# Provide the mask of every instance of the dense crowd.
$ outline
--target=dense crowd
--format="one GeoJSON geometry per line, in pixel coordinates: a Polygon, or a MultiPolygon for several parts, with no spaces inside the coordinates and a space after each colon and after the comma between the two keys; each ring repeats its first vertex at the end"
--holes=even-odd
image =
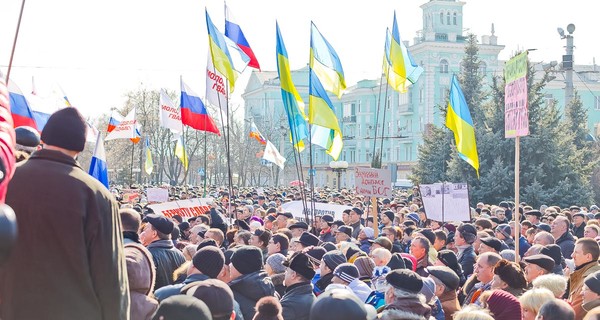
{"type": "MultiPolygon", "coordinates": [[[[428,219],[417,188],[395,191],[391,198],[380,199],[376,210],[367,198],[348,190],[319,189],[313,194],[296,188],[209,188],[206,195],[199,187],[174,187],[169,190],[171,200],[204,197],[213,198],[207,213],[192,217],[166,216],[152,212],[140,187],[139,203],[127,203],[117,187],[111,192],[81,169],[76,159],[85,144],[86,123],[75,108],[65,108],[52,115],[38,140],[31,145],[17,136],[17,143],[27,147],[8,186],[6,201],[14,210],[19,229],[16,241],[0,245],[0,319],[22,319],[248,319],[324,320],[329,319],[448,319],[545,320],[596,319],[600,316],[599,211],[598,206],[562,208],[544,205],[538,209],[506,201],[495,205],[480,203],[471,210],[472,221],[435,221],[428,219]],[[306,222],[283,209],[285,202],[304,199],[349,206],[338,219],[332,215],[311,216],[306,222]],[[4,250],[9,243],[13,250],[6,259],[4,250]],[[514,211],[523,213],[515,223],[514,211]]],[[[0,92],[0,105],[6,108],[5,91],[0,92]]]]}

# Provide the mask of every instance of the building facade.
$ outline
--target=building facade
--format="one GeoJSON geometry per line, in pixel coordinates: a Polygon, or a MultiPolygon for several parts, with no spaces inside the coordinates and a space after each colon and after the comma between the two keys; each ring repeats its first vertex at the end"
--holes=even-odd
{"type": "MultiPolygon", "coordinates": [[[[468,36],[463,33],[463,2],[452,0],[432,0],[420,6],[423,12],[423,24],[409,48],[415,62],[424,68],[419,80],[409,88],[408,93],[398,93],[386,85],[385,78],[362,80],[347,89],[340,100],[330,94],[342,131],[344,144],[340,159],[349,162],[349,168],[341,175],[341,187],[354,187],[354,167],[370,167],[374,153],[381,150],[382,167],[391,169],[392,181],[404,181],[410,174],[412,167],[417,162],[418,148],[430,125],[443,125],[444,121],[438,107],[446,104],[452,75],[459,74],[468,36]]],[[[245,119],[252,119],[268,138],[272,140],[288,160],[281,184],[297,179],[292,149],[288,136],[289,128],[282,101],[277,72],[259,72],[253,71],[245,92],[242,96],[245,102],[245,119]]],[[[591,133],[595,136],[600,134],[600,85],[596,66],[575,66],[574,86],[590,112],[588,123],[591,133]]],[[[489,83],[494,75],[501,75],[504,62],[497,59],[504,46],[499,43],[492,23],[490,35],[484,35],[479,38],[479,57],[481,61],[480,71],[485,74],[484,81],[489,83]]],[[[315,186],[338,187],[338,175],[328,166],[332,159],[317,145],[312,149],[315,186]]],[[[547,103],[558,103],[560,108],[564,108],[564,76],[558,65],[553,70],[557,77],[545,88],[547,103]]],[[[292,72],[293,81],[304,101],[308,103],[308,66],[292,72]]],[[[309,165],[309,151],[302,152],[302,164],[306,179],[309,165]]],[[[536,63],[537,75],[541,76],[544,65],[536,63]]]]}

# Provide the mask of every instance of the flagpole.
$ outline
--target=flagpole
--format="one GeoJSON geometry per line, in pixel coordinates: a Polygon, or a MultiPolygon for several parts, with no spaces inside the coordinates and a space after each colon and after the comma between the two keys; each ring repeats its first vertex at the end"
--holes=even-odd
{"type": "Polygon", "coordinates": [[[520,218],[519,205],[520,173],[520,136],[516,136],[515,139],[515,183],[514,187],[515,197],[515,206],[514,210],[515,224],[515,240],[514,238],[515,246],[515,262],[518,263],[520,257],[519,252],[520,230],[520,218]]]}
{"type": "Polygon", "coordinates": [[[18,38],[21,22],[24,10],[25,2],[25,0],[22,0],[20,11],[14,38],[8,67],[7,71],[6,80],[6,84],[8,87],[9,83],[10,73],[11,73],[14,55],[18,38]]]}
{"type": "Polygon", "coordinates": [[[375,133],[372,153],[373,157],[371,160],[373,165],[373,160],[376,154],[376,150],[377,140],[378,134],[377,125],[379,121],[380,106],[381,104],[380,99],[381,101],[381,94],[383,82],[383,74],[382,74],[380,79],[379,92],[377,100],[377,107],[375,125],[375,133]]]}
{"type": "Polygon", "coordinates": [[[132,142],[131,162],[130,171],[130,186],[134,185],[133,184],[133,167],[134,155],[134,151],[135,143],[132,142]]]}

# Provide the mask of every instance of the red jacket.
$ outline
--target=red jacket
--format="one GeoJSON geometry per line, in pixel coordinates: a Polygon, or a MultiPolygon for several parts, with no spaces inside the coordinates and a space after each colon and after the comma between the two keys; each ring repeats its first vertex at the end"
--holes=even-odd
{"type": "Polygon", "coordinates": [[[12,177],[15,169],[15,158],[14,154],[15,138],[15,132],[13,126],[13,122],[10,110],[10,102],[8,90],[3,79],[0,79],[0,161],[1,163],[0,168],[1,172],[0,183],[0,203],[4,203],[8,183],[12,177]]]}

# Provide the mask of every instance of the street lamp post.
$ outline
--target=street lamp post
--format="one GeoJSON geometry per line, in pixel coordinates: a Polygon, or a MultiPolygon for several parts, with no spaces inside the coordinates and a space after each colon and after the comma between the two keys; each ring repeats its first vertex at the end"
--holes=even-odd
{"type": "Polygon", "coordinates": [[[574,95],[573,78],[574,57],[573,56],[574,43],[573,35],[572,35],[575,30],[575,25],[570,23],[567,27],[567,35],[562,28],[558,28],[557,30],[562,39],[566,39],[566,55],[563,55],[562,64],[562,68],[565,72],[565,108],[569,105],[572,100],[574,95]]]}
{"type": "Polygon", "coordinates": [[[328,164],[332,170],[337,173],[337,185],[338,191],[341,190],[341,174],[347,170],[348,166],[348,162],[346,161],[332,161],[328,164]]]}

